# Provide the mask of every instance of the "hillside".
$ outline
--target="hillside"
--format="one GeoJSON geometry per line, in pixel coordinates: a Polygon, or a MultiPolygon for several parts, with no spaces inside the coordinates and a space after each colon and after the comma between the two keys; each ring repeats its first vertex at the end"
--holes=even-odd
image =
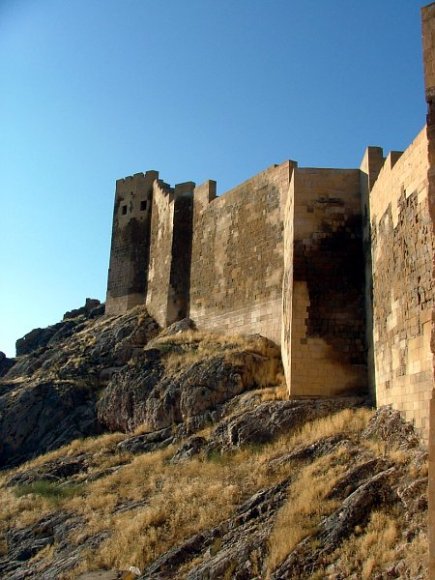
{"type": "Polygon", "coordinates": [[[8,579],[51,578],[140,578],[274,578],[427,578],[427,457],[410,426],[388,407],[373,411],[363,397],[287,400],[278,348],[262,336],[226,337],[196,332],[186,320],[162,331],[141,307],[119,317],[103,317],[99,306],[72,312],[58,325],[30,333],[20,343],[20,357],[0,362],[0,458],[3,469],[0,475],[0,577],[8,579]]]}

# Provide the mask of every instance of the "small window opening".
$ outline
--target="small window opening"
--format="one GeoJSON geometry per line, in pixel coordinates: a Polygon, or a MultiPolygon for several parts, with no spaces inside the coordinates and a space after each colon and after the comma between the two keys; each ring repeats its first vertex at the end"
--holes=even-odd
{"type": "Polygon", "coordinates": [[[147,208],[147,202],[146,200],[142,200],[140,204],[140,209],[141,211],[145,211],[147,208]]]}
{"type": "Polygon", "coordinates": [[[122,208],[122,215],[126,215],[127,213],[127,205],[123,205],[122,208]]]}

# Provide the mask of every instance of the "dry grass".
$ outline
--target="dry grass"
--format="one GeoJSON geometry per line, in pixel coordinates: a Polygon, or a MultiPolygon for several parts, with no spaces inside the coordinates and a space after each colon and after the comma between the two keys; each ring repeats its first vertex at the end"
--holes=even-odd
{"type": "MultiPolygon", "coordinates": [[[[301,539],[315,532],[320,520],[336,508],[336,502],[324,499],[337,480],[348,469],[349,455],[344,447],[307,465],[283,464],[271,468],[271,460],[287,453],[302,444],[308,445],[318,439],[342,432],[350,437],[365,427],[373,413],[365,409],[343,411],[305,425],[296,434],[285,436],[265,446],[241,449],[233,453],[206,458],[201,456],[173,466],[168,460],[175,452],[175,447],[136,456],[118,453],[117,445],[126,435],[114,434],[78,441],[23,466],[19,472],[63,456],[73,456],[88,452],[92,458],[91,473],[125,462],[117,471],[84,485],[84,497],[61,498],[59,509],[84,517],[85,525],[76,529],[68,540],[78,545],[102,531],[110,531],[111,535],[98,549],[84,554],[80,566],[71,573],[72,579],[80,572],[96,569],[126,569],[132,565],[141,569],[170,548],[184,541],[193,534],[211,527],[231,516],[238,505],[260,489],[271,486],[293,473],[297,474],[289,490],[289,498],[278,514],[270,539],[269,570],[273,570],[301,539]]],[[[328,560],[318,579],[328,577],[330,565],[339,565],[344,574],[367,578],[392,558],[400,532],[395,514],[380,511],[374,514],[364,531],[356,532],[328,560]]],[[[33,523],[54,509],[44,498],[34,495],[17,498],[4,484],[9,475],[2,474],[2,501],[0,507],[0,550],[5,550],[4,532],[10,524],[18,527],[33,523]]],[[[393,449],[381,449],[378,445],[366,442],[367,454],[387,454],[415,476],[422,475],[424,469],[408,461],[406,455],[393,449]]],[[[422,535],[414,538],[411,544],[417,571],[419,558],[424,552],[426,538],[422,535]]],[[[207,438],[211,432],[210,427],[199,434],[207,438]]],[[[275,396],[280,397],[283,391],[276,387],[275,396]]]]}
{"type": "Polygon", "coordinates": [[[273,385],[283,384],[282,367],[278,348],[266,341],[255,337],[250,337],[214,334],[189,330],[175,335],[161,336],[153,340],[149,345],[160,350],[162,354],[162,360],[167,374],[176,374],[187,369],[197,363],[202,362],[222,359],[226,363],[236,367],[240,367],[245,383],[263,388],[273,385]]]}
{"type": "Polygon", "coordinates": [[[427,536],[422,532],[416,535],[412,541],[406,544],[406,548],[400,545],[400,524],[401,514],[393,509],[389,511],[383,510],[373,512],[365,530],[356,529],[353,535],[342,543],[336,551],[327,557],[327,563],[312,576],[312,580],[321,580],[336,574],[340,577],[357,577],[363,580],[369,580],[390,566],[397,565],[400,560],[406,557],[407,572],[406,577],[414,578],[422,573],[422,568],[427,567],[427,536]]]}
{"type": "MultiPolygon", "coordinates": [[[[160,554],[197,532],[207,528],[230,516],[236,505],[260,488],[278,481],[281,475],[276,474],[272,476],[267,472],[265,458],[269,454],[255,455],[246,450],[222,457],[220,461],[195,459],[178,465],[169,464],[164,460],[173,454],[174,448],[135,457],[132,463],[113,475],[89,485],[89,494],[85,503],[77,499],[70,502],[69,507],[86,517],[88,523],[84,534],[89,535],[105,529],[114,531],[111,536],[102,546],[97,555],[93,555],[87,565],[92,568],[113,567],[120,569],[133,565],[141,569],[160,554]],[[116,514],[115,508],[124,502],[145,500],[145,505],[135,510],[116,514]]],[[[83,538],[80,533],[74,540],[79,541],[83,538]]]]}
{"type": "Polygon", "coordinates": [[[278,513],[269,541],[269,550],[268,567],[270,571],[275,569],[302,539],[315,533],[318,525],[323,517],[336,509],[338,502],[324,499],[339,477],[346,470],[347,456],[345,450],[319,459],[301,470],[296,480],[290,487],[288,500],[278,513]]]}
{"type": "MultiPolygon", "coordinates": [[[[427,539],[424,516],[421,522],[421,531],[409,542],[403,542],[403,514],[397,506],[372,513],[368,524],[364,529],[356,528],[354,534],[326,559],[325,565],[311,576],[312,580],[322,580],[330,577],[370,579],[380,572],[402,560],[406,560],[407,579],[421,575],[427,567],[427,539]]],[[[268,563],[269,572],[274,570],[300,541],[314,533],[321,520],[336,509],[337,503],[324,499],[336,482],[348,469],[350,459],[347,450],[343,447],[301,469],[296,480],[289,489],[289,499],[278,514],[270,538],[270,549],[268,563]]],[[[364,408],[357,411],[346,410],[333,416],[310,423],[304,426],[299,434],[293,436],[289,442],[289,446],[308,445],[311,441],[340,432],[360,431],[366,426],[372,413],[364,408]]],[[[362,458],[366,452],[366,458],[377,457],[389,458],[401,471],[403,480],[412,482],[427,475],[427,462],[412,461],[413,453],[378,441],[366,440],[360,442],[362,458]]]]}
{"type": "Polygon", "coordinates": [[[272,458],[277,457],[289,452],[299,446],[307,446],[322,438],[328,437],[338,433],[341,433],[350,435],[361,431],[366,427],[374,411],[366,408],[360,408],[358,409],[345,409],[335,414],[306,423],[302,428],[295,433],[289,436],[285,436],[275,442],[273,448],[277,452],[272,458]]]}
{"type": "MultiPolygon", "coordinates": [[[[238,334],[229,334],[225,335],[217,333],[192,330],[189,330],[172,335],[160,336],[153,341],[153,345],[199,345],[203,344],[205,349],[215,347],[246,349],[252,349],[254,343],[263,344],[263,342],[238,334]]],[[[257,348],[261,348],[259,345],[257,348]]]]}
{"type": "Polygon", "coordinates": [[[288,399],[288,392],[286,384],[283,376],[279,375],[277,377],[278,386],[266,388],[260,392],[260,398],[261,402],[273,401],[286,400],[288,399]]]}
{"type": "Polygon", "coordinates": [[[115,432],[81,439],[77,439],[66,445],[60,448],[40,456],[24,463],[19,467],[15,469],[7,471],[1,473],[0,478],[0,484],[11,477],[12,473],[16,474],[25,472],[32,468],[37,467],[63,457],[73,457],[85,453],[92,453],[94,458],[102,454],[112,453],[115,452],[117,444],[126,438],[125,434],[115,432]]]}
{"type": "MultiPolygon", "coordinates": [[[[148,563],[173,546],[180,543],[194,533],[207,528],[230,516],[238,504],[260,488],[272,485],[288,475],[289,465],[271,471],[269,467],[270,459],[292,448],[306,437],[313,439],[342,430],[358,430],[365,426],[370,416],[370,411],[346,411],[306,426],[296,436],[283,438],[270,444],[256,449],[246,448],[233,453],[207,459],[194,459],[182,464],[172,465],[165,461],[173,454],[174,448],[139,456],[116,473],[89,485],[86,503],[77,499],[69,504],[70,508],[85,516],[88,522],[86,528],[75,537],[76,541],[105,529],[110,529],[114,532],[97,553],[90,556],[87,563],[83,563],[81,569],[104,567],[124,568],[133,565],[141,569],[148,563]],[[116,507],[128,501],[144,501],[145,505],[134,510],[116,514],[116,507]]],[[[318,507],[314,516],[309,522],[309,530],[320,513],[324,513],[326,504],[330,510],[334,505],[320,500],[333,483],[332,470],[339,472],[342,466],[328,469],[321,461],[305,470],[299,484],[301,502],[310,510],[315,503],[318,507]],[[323,486],[312,487],[312,478],[316,478],[316,482],[325,479],[323,486]],[[301,492],[312,494],[309,498],[301,492]]]]}
{"type": "MultiPolygon", "coordinates": [[[[114,433],[85,439],[78,439],[63,447],[27,462],[16,469],[2,472],[0,476],[0,491],[1,495],[0,510],[0,532],[12,523],[17,527],[31,525],[52,511],[53,507],[51,498],[37,493],[26,494],[17,498],[16,488],[7,488],[6,484],[13,474],[23,473],[33,468],[41,467],[47,463],[65,457],[72,457],[87,453],[92,455],[93,468],[90,473],[127,461],[132,455],[125,453],[118,453],[116,447],[117,443],[124,439],[125,435],[118,433],[114,433]]],[[[72,499],[67,497],[60,497],[57,503],[63,507],[68,506],[72,499]]]]}

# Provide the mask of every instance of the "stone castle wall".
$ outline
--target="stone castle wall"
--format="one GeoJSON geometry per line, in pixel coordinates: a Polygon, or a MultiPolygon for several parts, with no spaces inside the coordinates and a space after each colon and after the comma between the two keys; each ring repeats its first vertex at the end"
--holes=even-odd
{"type": "Polygon", "coordinates": [[[286,162],[261,173],[220,197],[215,197],[215,185],[210,181],[195,190],[194,199],[192,254],[190,285],[190,316],[198,327],[232,333],[261,333],[279,344],[281,330],[283,253],[283,204],[287,194],[293,163],[286,162]]]}
{"type": "Polygon", "coordinates": [[[364,261],[362,249],[361,226],[360,171],[356,170],[294,168],[286,209],[285,231],[283,306],[283,359],[290,396],[327,396],[365,390],[367,383],[366,352],[364,337],[364,261]]]}
{"type": "MultiPolygon", "coordinates": [[[[423,52],[425,87],[425,95],[428,108],[427,118],[428,168],[427,176],[428,180],[428,192],[429,214],[433,227],[435,227],[435,3],[422,9],[423,39],[423,52]]],[[[435,578],[435,391],[432,389],[432,398],[430,406],[429,451],[429,487],[428,491],[429,501],[429,575],[431,579],[435,578]]],[[[430,346],[432,355],[435,351],[435,317],[433,313],[432,317],[430,346]]],[[[431,270],[432,275],[435,280],[435,265],[432,260],[431,270]]]]}
{"type": "Polygon", "coordinates": [[[114,315],[138,304],[146,304],[151,315],[163,326],[188,315],[200,328],[232,333],[260,333],[283,345],[283,360],[291,396],[335,394],[364,388],[368,382],[379,404],[391,404],[402,411],[427,439],[429,428],[428,403],[433,387],[432,273],[434,204],[432,169],[435,165],[434,126],[435,77],[433,4],[423,11],[424,50],[427,98],[429,105],[428,126],[404,153],[392,152],[385,160],[381,147],[368,147],[360,169],[343,170],[298,168],[292,160],[273,166],[218,198],[212,180],[196,187],[191,182],[170,188],[152,171],[117,181],[107,299],[107,312],[114,315]]]}
{"type": "Polygon", "coordinates": [[[392,153],[388,156],[370,193],[370,207],[373,291],[373,335],[377,405],[391,404],[403,413],[407,420],[414,421],[418,430],[427,438],[429,427],[429,404],[433,382],[432,355],[430,345],[433,303],[432,261],[433,253],[433,229],[429,211],[427,174],[428,166],[426,130],[423,130],[404,154],[392,153]]]}

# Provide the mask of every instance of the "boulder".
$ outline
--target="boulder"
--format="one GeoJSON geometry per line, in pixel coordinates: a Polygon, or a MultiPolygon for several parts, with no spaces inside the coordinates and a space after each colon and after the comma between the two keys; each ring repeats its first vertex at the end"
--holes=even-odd
{"type": "Polygon", "coordinates": [[[85,386],[70,382],[54,382],[50,381],[27,384],[11,385],[0,394],[0,466],[14,465],[34,456],[59,447],[75,439],[100,433],[101,429],[96,416],[96,393],[85,386]]]}
{"type": "MultiPolygon", "coordinates": [[[[90,317],[93,312],[95,318],[95,312],[98,307],[103,306],[98,299],[86,298],[85,305],[77,309],[74,309],[65,313],[63,317],[63,320],[74,318],[84,315],[86,317],[90,317]]],[[[104,312],[104,308],[103,310],[102,315],[104,312]]]]}
{"type": "Polygon", "coordinates": [[[255,571],[259,572],[268,550],[267,542],[276,513],[287,498],[288,478],[276,485],[260,490],[241,504],[234,515],[214,528],[197,534],[180,545],[175,547],[159,558],[143,571],[141,578],[149,580],[168,580],[178,577],[177,572],[185,563],[195,562],[184,577],[190,580],[201,580],[205,578],[232,578],[240,580],[256,577],[255,571]]]}
{"type": "MultiPolygon", "coordinates": [[[[295,431],[305,423],[334,413],[346,408],[359,406],[363,404],[364,400],[360,398],[337,398],[327,399],[309,399],[265,402],[260,404],[253,409],[235,416],[231,416],[220,423],[215,430],[210,439],[208,450],[225,450],[246,445],[262,445],[285,433],[295,431]]],[[[314,456],[317,451],[316,445],[312,450],[307,450],[306,454],[307,458],[311,452],[314,456]]],[[[338,439],[324,444],[327,448],[329,443],[333,445],[338,443],[338,439]]],[[[302,460],[304,454],[300,457],[294,457],[302,460]]]]}
{"type": "Polygon", "coordinates": [[[0,377],[5,376],[14,365],[16,361],[7,357],[6,356],[1,350],[0,353],[0,377]]]}
{"type": "Polygon", "coordinates": [[[198,418],[202,418],[227,401],[245,391],[256,388],[257,384],[257,377],[271,361],[265,357],[256,357],[250,352],[240,352],[232,358],[225,354],[206,357],[191,364],[184,364],[178,371],[166,370],[162,353],[157,347],[143,351],[141,361],[120,371],[113,376],[98,403],[98,417],[101,423],[111,430],[131,431],[140,425],[148,432],[157,431],[181,423],[190,424],[198,418]],[[253,356],[256,362],[254,366],[252,360],[253,356]]]}
{"type": "Polygon", "coordinates": [[[362,438],[368,438],[386,442],[390,445],[396,445],[402,449],[410,449],[418,446],[419,442],[418,438],[411,424],[404,420],[399,411],[394,410],[390,405],[379,407],[362,434],[362,438]]]}

